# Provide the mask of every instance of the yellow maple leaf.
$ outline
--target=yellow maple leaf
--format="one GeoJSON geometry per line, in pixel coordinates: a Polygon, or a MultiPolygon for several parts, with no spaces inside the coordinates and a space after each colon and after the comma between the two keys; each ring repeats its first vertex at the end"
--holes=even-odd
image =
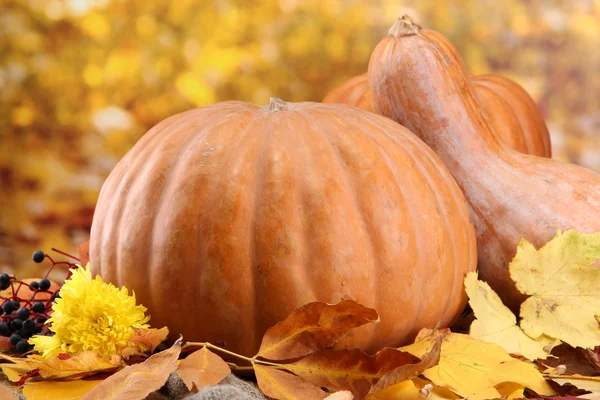
{"type": "MultiPolygon", "coordinates": [[[[532,365],[512,357],[500,346],[475,339],[468,335],[452,333],[442,331],[423,329],[419,334],[414,344],[399,348],[420,358],[439,335],[447,335],[443,341],[439,364],[424,372],[424,376],[436,385],[448,388],[457,394],[471,400],[497,398],[510,394],[499,390],[500,385],[511,382],[529,388],[542,395],[553,395],[554,392],[537,369],[532,365]]],[[[514,392],[518,387],[510,387],[509,392],[514,392]]]]}
{"type": "Polygon", "coordinates": [[[600,327],[595,318],[600,309],[600,268],[594,265],[600,258],[600,232],[589,234],[579,233],[571,230],[564,232],[558,231],[557,236],[538,250],[523,238],[519,244],[516,255],[509,266],[511,277],[516,283],[519,291],[530,296],[521,306],[521,327],[529,337],[536,338],[545,335],[559,339],[575,347],[592,348],[600,344],[600,327]]]}
{"type": "Polygon", "coordinates": [[[554,346],[561,342],[542,334],[538,339],[533,339],[526,335],[518,325],[515,315],[504,305],[499,297],[488,284],[478,279],[477,272],[469,272],[465,278],[465,289],[469,299],[469,303],[477,319],[472,322],[469,333],[474,338],[502,346],[508,352],[514,354],[520,354],[529,359],[533,360],[537,358],[545,359],[554,346]]]}

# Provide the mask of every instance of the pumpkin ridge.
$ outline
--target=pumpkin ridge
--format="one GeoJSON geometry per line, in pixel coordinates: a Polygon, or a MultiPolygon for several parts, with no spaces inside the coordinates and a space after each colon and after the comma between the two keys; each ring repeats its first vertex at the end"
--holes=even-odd
{"type": "MultiPolygon", "coordinates": [[[[350,174],[346,166],[353,164],[344,156],[348,154],[341,146],[360,149],[363,147],[351,145],[356,144],[355,135],[350,133],[355,129],[342,121],[337,120],[333,123],[344,129],[331,130],[331,134],[326,134],[320,130],[314,129],[311,125],[311,129],[317,133],[327,145],[330,150],[331,158],[337,166],[339,171],[343,176],[345,184],[352,199],[353,207],[363,229],[367,234],[370,259],[374,259],[378,261],[379,256],[375,250],[377,247],[374,242],[376,234],[371,224],[367,223],[366,214],[370,214],[370,207],[366,206],[361,197],[355,195],[360,187],[356,180],[355,174],[350,174]],[[343,135],[351,140],[352,144],[340,144],[343,140],[338,137],[343,135]],[[336,143],[334,144],[331,139],[332,135],[336,135],[336,143]]],[[[374,280],[370,284],[372,293],[374,297],[372,308],[379,307],[379,299],[378,292],[374,288],[379,287],[378,282],[379,278],[377,274],[373,274],[369,277],[374,280]]],[[[310,126],[310,122],[306,115],[302,115],[310,126]]],[[[314,113],[323,114],[318,109],[314,113]]],[[[344,113],[336,112],[339,115],[344,113]]],[[[360,128],[361,133],[365,132],[360,128]]],[[[374,265],[378,265],[377,261],[374,265]]]]}
{"type": "MultiPolygon", "coordinates": [[[[428,163],[428,167],[424,166],[414,158],[412,152],[407,150],[403,141],[407,142],[413,147],[417,147],[424,144],[419,138],[407,129],[403,127],[408,134],[402,137],[402,141],[395,136],[388,134],[388,130],[376,121],[365,118],[361,115],[361,120],[382,131],[387,138],[399,145],[403,150],[407,157],[411,159],[416,169],[424,176],[430,192],[435,196],[436,202],[440,208],[440,214],[446,215],[442,211],[447,211],[445,206],[446,202],[441,199],[431,183],[432,172],[438,175],[444,175],[452,180],[452,184],[457,189],[456,193],[462,193],[460,188],[448,170],[440,164],[439,165],[434,162],[435,155],[428,147],[420,155],[425,156],[428,163]]],[[[397,179],[399,175],[385,146],[380,143],[379,139],[374,137],[362,127],[361,131],[378,143],[381,152],[396,181],[398,189],[403,193],[403,199],[409,199],[401,188],[403,187],[397,179]]],[[[453,244],[452,253],[452,259],[454,263],[458,263],[460,256],[455,250],[457,248],[456,237],[452,235],[451,239],[453,244]]],[[[467,209],[465,209],[465,221],[466,229],[472,228],[472,224],[467,209]]],[[[455,270],[453,280],[451,294],[448,295],[448,299],[454,297],[455,284],[458,272],[455,270]]],[[[463,197],[456,196],[451,199],[454,200],[454,204],[459,204],[463,201],[463,197]]],[[[423,303],[421,302],[417,311],[414,315],[416,320],[420,314],[423,303]]],[[[447,220],[442,218],[445,229],[450,230],[447,220]]],[[[413,231],[417,231],[414,226],[417,226],[414,216],[411,215],[413,223],[413,231]]],[[[471,248],[470,255],[477,255],[471,248]]],[[[421,286],[424,287],[427,282],[420,282],[421,286]]],[[[448,307],[443,316],[449,312],[448,307]]],[[[447,300],[446,305],[451,306],[447,300]]],[[[466,231],[465,236],[470,236],[466,231]]],[[[418,261],[414,264],[418,265],[418,261]]]]}

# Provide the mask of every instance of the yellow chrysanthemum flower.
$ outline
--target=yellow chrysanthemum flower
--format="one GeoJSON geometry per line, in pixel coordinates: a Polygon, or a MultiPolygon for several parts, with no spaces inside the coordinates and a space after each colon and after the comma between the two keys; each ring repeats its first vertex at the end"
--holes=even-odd
{"type": "Polygon", "coordinates": [[[44,336],[36,335],[28,341],[46,359],[54,357],[61,353],[76,355],[85,350],[89,350],[105,356],[120,354],[134,334],[133,328],[146,328],[149,317],[145,315],[146,308],[141,305],[136,305],[135,293],[129,296],[128,289],[124,287],[120,289],[111,284],[107,284],[98,276],[92,280],[89,264],[85,267],[77,266],[70,279],[66,280],[60,291],[60,298],[57,298],[52,308],[53,312],[49,320],[51,324],[50,331],[54,332],[54,336],[44,336]]]}

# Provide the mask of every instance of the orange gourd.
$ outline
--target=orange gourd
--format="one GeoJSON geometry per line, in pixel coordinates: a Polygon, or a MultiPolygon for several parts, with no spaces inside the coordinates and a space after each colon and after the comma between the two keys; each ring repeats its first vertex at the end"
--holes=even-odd
{"type": "Polygon", "coordinates": [[[524,88],[509,78],[499,75],[488,74],[477,76],[473,79],[474,88],[481,105],[490,119],[493,127],[502,140],[512,148],[522,153],[551,158],[551,147],[550,136],[547,126],[534,101],[524,88]]]}
{"type": "Polygon", "coordinates": [[[446,168],[430,149],[408,130],[384,117],[342,105],[311,103],[286,103],[274,100],[269,108],[238,102],[226,102],[185,112],[162,121],[145,134],[113,170],[101,189],[91,230],[90,255],[91,271],[109,282],[135,290],[139,302],[149,308],[153,326],[168,326],[173,337],[182,334],[185,339],[224,342],[229,350],[253,356],[266,329],[298,307],[313,301],[335,303],[348,298],[379,310],[381,323],[359,329],[344,342],[371,352],[385,346],[397,346],[412,340],[422,327],[449,326],[467,303],[462,287],[464,274],[476,268],[476,241],[464,197],[446,168]]]}
{"type": "MultiPolygon", "coordinates": [[[[473,82],[477,96],[483,108],[490,119],[496,133],[507,145],[516,150],[523,153],[551,158],[550,136],[545,122],[532,98],[520,85],[508,78],[498,75],[489,74],[472,77],[473,82]]],[[[324,98],[323,103],[336,103],[352,105],[368,111],[375,112],[375,108],[368,80],[368,74],[365,73],[352,78],[334,89],[324,98]]]]}
{"type": "Polygon", "coordinates": [[[509,148],[497,138],[492,125],[481,108],[473,85],[462,60],[450,42],[438,32],[421,28],[408,17],[402,17],[393,27],[372,53],[369,66],[369,80],[377,112],[394,120],[410,129],[432,148],[448,168],[465,194],[477,232],[479,273],[511,308],[515,311],[524,297],[517,291],[508,271],[508,264],[514,256],[518,241],[523,237],[537,246],[543,245],[555,235],[558,229],[573,229],[586,233],[600,231],[600,175],[578,166],[545,158],[521,154],[509,148]]]}

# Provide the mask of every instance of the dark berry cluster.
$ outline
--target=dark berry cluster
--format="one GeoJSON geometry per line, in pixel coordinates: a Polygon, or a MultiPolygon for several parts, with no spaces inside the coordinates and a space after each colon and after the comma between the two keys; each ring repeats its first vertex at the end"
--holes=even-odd
{"type": "MultiPolygon", "coordinates": [[[[59,295],[59,289],[52,290],[52,282],[47,278],[55,266],[59,265],[68,266],[67,279],[71,274],[71,268],[76,264],[66,261],[55,261],[47,254],[39,250],[34,252],[32,258],[34,262],[41,263],[46,259],[50,261],[51,265],[44,278],[36,281],[17,280],[14,276],[4,273],[0,274],[0,332],[0,336],[8,337],[10,344],[14,346],[17,353],[24,353],[30,350],[28,339],[32,336],[38,334],[47,335],[51,334],[46,323],[51,313],[52,304],[59,295]]],[[[54,249],[53,250],[76,260],[76,258],[54,249]]]]}

